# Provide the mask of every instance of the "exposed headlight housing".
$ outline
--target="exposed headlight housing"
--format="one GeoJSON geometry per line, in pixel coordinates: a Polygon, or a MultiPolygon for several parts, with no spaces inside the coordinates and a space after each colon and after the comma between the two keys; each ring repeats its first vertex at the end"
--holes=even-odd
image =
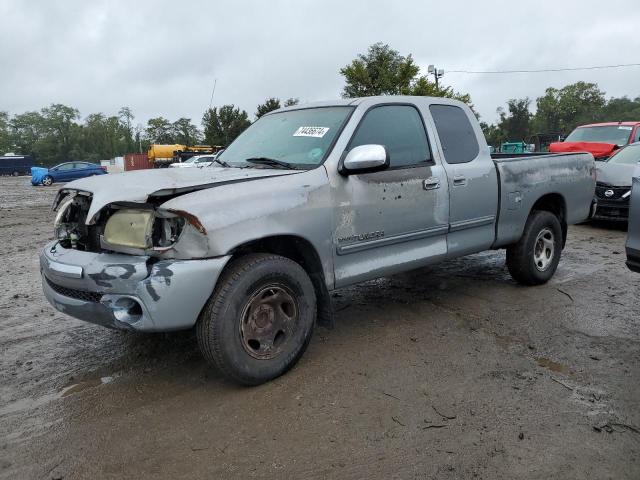
{"type": "Polygon", "coordinates": [[[101,242],[105,248],[118,247],[122,247],[140,250],[146,250],[153,247],[152,238],[154,219],[154,213],[152,210],[132,209],[123,209],[115,212],[108,220],[105,227],[101,242]]]}
{"type": "Polygon", "coordinates": [[[113,213],[106,222],[100,242],[102,248],[124,253],[157,255],[172,249],[182,233],[185,222],[183,218],[172,213],[160,210],[127,208],[122,208],[113,213]]]}

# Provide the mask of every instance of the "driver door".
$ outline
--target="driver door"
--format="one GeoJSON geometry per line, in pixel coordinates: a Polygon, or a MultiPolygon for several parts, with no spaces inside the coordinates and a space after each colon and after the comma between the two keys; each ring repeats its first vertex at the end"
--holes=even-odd
{"type": "Polygon", "coordinates": [[[336,287],[342,286],[416,267],[445,257],[447,249],[448,213],[448,185],[444,168],[434,162],[421,113],[415,106],[404,104],[374,106],[363,116],[344,154],[356,146],[374,144],[385,146],[390,158],[390,167],[382,171],[350,175],[339,179],[333,193],[336,206],[334,242],[334,262],[336,287]]]}

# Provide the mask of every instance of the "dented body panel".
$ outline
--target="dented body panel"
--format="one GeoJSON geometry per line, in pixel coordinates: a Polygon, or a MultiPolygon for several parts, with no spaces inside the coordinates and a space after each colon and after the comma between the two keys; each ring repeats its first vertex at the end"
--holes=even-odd
{"type": "Polygon", "coordinates": [[[284,243],[280,251],[287,253],[287,241],[295,239],[317,260],[318,266],[305,265],[318,290],[318,299],[327,298],[326,292],[343,286],[488,249],[508,246],[519,240],[532,207],[542,199],[556,203],[566,225],[587,219],[595,185],[595,165],[591,154],[579,153],[493,160],[476,119],[468,107],[458,101],[440,98],[391,96],[346,100],[281,109],[267,115],[303,108],[349,105],[353,110],[322,163],[305,171],[274,168],[224,168],[218,165],[200,169],[166,169],[139,171],[73,182],[62,188],[56,205],[67,195],[86,195],[80,206],[91,203],[80,218],[95,235],[103,235],[102,225],[114,209],[143,208],[154,210],[157,219],[182,219],[179,235],[171,230],[179,223],[165,223],[167,245],[149,247],[137,252],[118,253],[104,249],[81,251],[54,241],[40,254],[45,294],[54,307],[77,318],[117,328],[158,331],[193,327],[228,260],[266,239],[284,243]],[[371,109],[387,105],[409,105],[419,112],[429,144],[430,158],[422,163],[374,172],[346,175],[339,171],[357,127],[371,109]],[[460,134],[475,136],[478,148],[475,157],[464,163],[455,163],[445,147],[429,108],[434,104],[462,108],[471,128],[460,134]]]}
{"type": "Polygon", "coordinates": [[[564,222],[568,225],[578,223],[588,218],[595,187],[595,163],[591,154],[580,153],[576,154],[554,154],[530,157],[522,160],[508,158],[494,160],[499,177],[500,193],[500,208],[494,247],[502,247],[516,242],[522,234],[524,227],[523,216],[527,217],[536,202],[545,195],[554,195],[562,199],[564,214],[564,222]],[[591,161],[585,160],[585,156],[591,157],[591,161]]]}

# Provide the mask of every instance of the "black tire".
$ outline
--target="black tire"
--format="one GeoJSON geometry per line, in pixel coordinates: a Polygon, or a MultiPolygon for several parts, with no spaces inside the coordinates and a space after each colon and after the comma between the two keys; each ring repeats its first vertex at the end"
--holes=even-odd
{"type": "Polygon", "coordinates": [[[288,258],[271,254],[249,254],[231,262],[220,277],[214,292],[199,317],[196,328],[199,347],[206,360],[216,366],[227,378],[244,385],[257,385],[273,379],[285,373],[296,364],[306,349],[311,339],[316,317],[316,297],[312,282],[302,267],[288,258]],[[281,296],[288,300],[275,308],[268,303],[260,303],[281,296]],[[284,322],[278,323],[277,318],[284,312],[284,322]],[[262,327],[264,332],[251,331],[262,327]],[[289,312],[285,313],[285,305],[289,312]]]}
{"type": "Polygon", "coordinates": [[[50,175],[46,175],[43,179],[42,181],[42,185],[45,186],[49,186],[53,184],[53,179],[50,175]]]}
{"type": "Polygon", "coordinates": [[[562,228],[558,217],[549,211],[533,211],[527,220],[522,237],[517,243],[507,248],[506,255],[506,262],[509,272],[514,280],[525,285],[538,285],[546,283],[554,275],[560,259],[562,247],[562,228]]]}

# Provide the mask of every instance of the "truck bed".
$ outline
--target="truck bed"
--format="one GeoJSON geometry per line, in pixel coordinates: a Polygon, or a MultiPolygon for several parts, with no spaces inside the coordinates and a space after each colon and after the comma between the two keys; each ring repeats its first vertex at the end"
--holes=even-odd
{"type": "Polygon", "coordinates": [[[588,218],[595,189],[595,164],[593,156],[588,153],[535,153],[504,156],[502,154],[492,155],[498,176],[499,196],[498,215],[494,248],[501,247],[514,243],[521,237],[528,214],[533,208],[535,204],[546,196],[560,198],[564,206],[563,219],[566,225],[578,223],[588,218]]]}

